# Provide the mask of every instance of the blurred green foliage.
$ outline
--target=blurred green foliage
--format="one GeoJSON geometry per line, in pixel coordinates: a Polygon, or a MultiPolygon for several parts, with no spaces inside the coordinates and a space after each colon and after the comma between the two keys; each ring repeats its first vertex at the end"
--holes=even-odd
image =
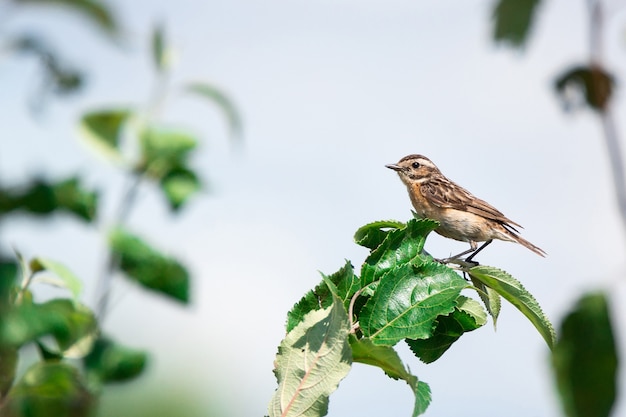
{"type": "Polygon", "coordinates": [[[494,26],[493,29],[493,37],[496,42],[501,42],[508,43],[516,47],[523,46],[526,42],[530,33],[535,15],[540,2],[539,0],[498,0],[495,4],[493,15],[494,26]]]}
{"type": "Polygon", "coordinates": [[[119,228],[112,231],[108,237],[113,254],[119,259],[119,268],[128,277],[146,288],[168,296],[175,300],[185,303],[189,302],[189,275],[185,267],[177,261],[163,255],[148,245],[139,238],[119,228]]]}
{"type": "Polygon", "coordinates": [[[565,109],[570,109],[583,107],[587,106],[596,111],[604,111],[613,93],[615,81],[612,75],[600,67],[588,66],[576,66],[565,71],[555,82],[555,89],[565,109]]]}
{"type": "Polygon", "coordinates": [[[558,341],[552,354],[552,361],[558,390],[565,413],[569,417],[608,417],[615,403],[617,392],[618,355],[608,301],[604,293],[585,293],[563,321],[558,341]]]}
{"type": "MultiPolygon", "coordinates": [[[[108,336],[101,327],[101,321],[107,312],[106,301],[111,290],[110,282],[118,271],[144,288],[186,304],[190,297],[190,276],[184,265],[126,230],[125,225],[139,189],[147,182],[156,183],[173,213],[179,212],[201,188],[200,178],[190,163],[199,140],[186,129],[163,126],[149,110],[162,104],[163,96],[143,106],[103,108],[85,112],[80,119],[82,137],[95,151],[117,167],[127,179],[129,186],[122,198],[115,217],[108,220],[108,261],[100,276],[98,313],[80,302],[82,282],[65,263],[40,256],[25,260],[16,249],[14,255],[0,253],[0,417],[85,417],[96,415],[98,402],[106,386],[132,381],[144,373],[148,365],[149,352],[128,347],[108,336]],[[51,284],[66,290],[67,296],[41,301],[31,289],[39,284],[51,284]],[[18,372],[18,362],[24,358],[22,347],[35,346],[38,356],[23,374],[18,372]]],[[[76,219],[89,223],[102,221],[101,193],[84,186],[83,176],[78,175],[54,182],[44,176],[28,180],[21,185],[0,185],[0,222],[7,222],[16,216],[31,216],[46,220],[56,213],[69,213],[76,219]]],[[[41,103],[49,91],[59,96],[78,91],[84,86],[85,75],[61,58],[45,37],[27,30],[0,34],[12,53],[37,57],[43,69],[43,81],[35,101],[41,103]]],[[[110,38],[118,38],[121,33],[119,23],[107,2],[95,0],[11,0],[14,7],[58,7],[75,12],[110,38]]],[[[172,70],[170,63],[171,48],[166,39],[164,26],[158,25],[152,35],[152,49],[157,90],[164,91],[165,73],[172,70]]],[[[206,90],[202,94],[205,99],[216,103],[231,124],[235,121],[240,129],[240,118],[230,98],[213,85],[197,83],[206,90]]],[[[184,415],[185,407],[158,394],[150,399],[150,415],[184,415]]],[[[137,403],[115,415],[142,415],[137,403]]]]}
{"type": "Polygon", "coordinates": [[[87,222],[93,222],[96,218],[98,196],[97,192],[85,190],[81,185],[79,177],[72,177],[55,183],[51,183],[44,179],[37,179],[30,184],[22,187],[0,188],[0,219],[10,213],[15,212],[21,212],[33,215],[42,216],[49,215],[57,211],[70,213],[87,222]]]}
{"type": "Polygon", "coordinates": [[[94,415],[96,402],[94,395],[90,392],[83,377],[78,369],[70,364],[59,362],[38,362],[31,366],[17,384],[12,388],[0,409],[0,414],[4,417],[86,417],[94,415]]]}

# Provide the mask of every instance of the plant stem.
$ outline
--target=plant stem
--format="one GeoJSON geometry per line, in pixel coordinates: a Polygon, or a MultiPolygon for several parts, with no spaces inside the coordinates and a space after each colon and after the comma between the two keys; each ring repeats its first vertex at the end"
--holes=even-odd
{"type": "Polygon", "coordinates": [[[609,108],[607,108],[601,114],[601,120],[604,133],[605,142],[610,162],[619,213],[622,221],[625,234],[626,232],[626,187],[624,163],[622,156],[621,146],[615,121],[609,108]]]}
{"type": "MultiPolygon", "coordinates": [[[[618,208],[625,234],[626,234],[626,184],[624,162],[622,157],[622,153],[618,129],[612,113],[610,97],[604,106],[600,109],[599,114],[603,130],[603,133],[609,158],[618,208]]],[[[589,53],[590,67],[591,71],[604,69],[603,46],[604,10],[602,0],[588,0],[589,14],[590,21],[589,26],[589,53]]],[[[602,88],[602,82],[599,70],[597,75],[592,77],[592,82],[595,83],[594,89],[599,95],[602,88]]]]}
{"type": "MultiPolygon", "coordinates": [[[[96,295],[96,316],[101,323],[104,319],[107,311],[111,290],[111,284],[114,272],[118,269],[120,261],[119,257],[108,247],[106,255],[105,262],[98,279],[98,289],[96,295]]],[[[114,223],[116,227],[120,227],[125,224],[135,203],[140,183],[142,179],[142,175],[134,172],[129,179],[126,190],[115,217],[114,223]]]]}

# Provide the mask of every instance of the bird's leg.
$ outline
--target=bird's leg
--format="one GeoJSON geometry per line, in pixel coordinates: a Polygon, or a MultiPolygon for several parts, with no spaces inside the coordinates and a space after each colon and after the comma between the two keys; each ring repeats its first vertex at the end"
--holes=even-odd
{"type": "Polygon", "coordinates": [[[493,241],[493,239],[489,239],[472,253],[472,254],[464,260],[467,262],[473,262],[472,260],[476,255],[493,241]]]}
{"type": "Polygon", "coordinates": [[[473,258],[481,251],[493,241],[492,239],[488,240],[479,247],[475,241],[470,241],[471,248],[458,254],[438,261],[445,264],[460,260],[461,257],[469,253],[472,254],[462,261],[468,263],[478,265],[478,262],[474,261],[473,262],[473,258]]]}
{"type": "Polygon", "coordinates": [[[450,257],[439,260],[438,261],[443,264],[446,264],[451,262],[452,261],[456,260],[469,253],[476,252],[477,250],[477,246],[476,242],[472,241],[470,241],[470,249],[467,250],[450,257]]]}

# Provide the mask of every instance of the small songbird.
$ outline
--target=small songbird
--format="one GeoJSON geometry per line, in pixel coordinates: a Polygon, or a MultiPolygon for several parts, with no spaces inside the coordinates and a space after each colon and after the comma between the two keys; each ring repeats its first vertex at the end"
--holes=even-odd
{"type": "Polygon", "coordinates": [[[546,256],[546,252],[519,236],[519,232],[515,227],[522,227],[508,218],[502,213],[491,205],[475,196],[443,175],[434,163],[424,156],[413,154],[403,158],[396,164],[385,165],[386,167],[396,171],[402,181],[406,186],[413,206],[418,216],[422,218],[428,218],[438,221],[440,225],[435,231],[439,234],[446,237],[461,241],[469,242],[471,249],[446,259],[446,261],[457,259],[464,255],[472,253],[465,261],[470,261],[481,250],[495,239],[519,243],[539,255],[546,256]],[[486,242],[478,248],[477,242],[486,242]]]}

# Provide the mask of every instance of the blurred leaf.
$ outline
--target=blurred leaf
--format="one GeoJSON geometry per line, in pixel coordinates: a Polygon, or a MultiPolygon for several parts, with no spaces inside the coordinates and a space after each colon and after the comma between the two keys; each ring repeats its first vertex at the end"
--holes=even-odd
{"type": "Polygon", "coordinates": [[[43,344],[42,342],[36,341],[35,343],[38,349],[39,354],[41,359],[45,361],[59,361],[63,359],[63,355],[59,352],[43,344]]]}
{"type": "MultiPolygon", "coordinates": [[[[328,307],[333,303],[333,296],[325,282],[321,282],[315,289],[308,291],[302,299],[296,303],[292,309],[288,314],[286,328],[289,333],[296,325],[302,321],[306,314],[312,311],[328,307]]],[[[347,260],[343,267],[338,271],[327,277],[337,288],[338,292],[337,296],[341,299],[347,311],[351,297],[359,288],[359,277],[354,274],[354,270],[352,264],[347,260]]]]}
{"type": "Polygon", "coordinates": [[[160,184],[161,188],[169,203],[170,207],[173,211],[178,211],[187,200],[192,195],[199,191],[201,187],[199,180],[195,173],[188,169],[178,169],[168,172],[162,179],[160,184]]]}
{"type": "Polygon", "coordinates": [[[334,298],[332,305],[324,309],[310,312],[304,318],[285,338],[280,344],[275,362],[275,374],[279,385],[269,405],[269,417],[288,416],[317,417],[325,415],[328,409],[328,398],[351,368],[351,353],[348,341],[348,335],[350,324],[345,309],[341,300],[334,298]]]}
{"type": "Polygon", "coordinates": [[[69,289],[72,294],[74,299],[76,300],[82,288],[82,283],[71,270],[61,263],[48,259],[38,257],[31,260],[30,267],[33,272],[43,271],[47,271],[51,272],[57,276],[58,280],[46,281],[47,282],[60,287],[69,289]]]}
{"type": "Polygon", "coordinates": [[[91,353],[83,359],[89,376],[102,383],[122,382],[130,380],[140,375],[144,370],[147,359],[147,352],[131,349],[118,344],[107,338],[103,337],[97,340],[91,353]]]}
{"type": "Polygon", "coordinates": [[[96,400],[88,390],[85,383],[78,370],[71,365],[61,362],[38,362],[30,367],[9,393],[5,403],[0,411],[0,415],[7,417],[83,417],[92,416],[95,409],[96,400]]]}
{"type": "Polygon", "coordinates": [[[186,304],[189,300],[189,274],[182,264],[171,258],[164,256],[137,237],[120,228],[113,230],[109,236],[109,244],[113,254],[119,257],[120,267],[127,277],[137,282],[146,288],[161,293],[186,304]]]}
{"type": "Polygon", "coordinates": [[[7,213],[16,210],[23,210],[36,215],[48,214],[58,208],[55,196],[53,191],[51,185],[40,180],[35,180],[33,184],[22,190],[18,189],[0,189],[0,213],[7,213]]]}
{"type": "Polygon", "coordinates": [[[182,168],[186,168],[187,160],[189,154],[197,145],[197,141],[194,137],[187,133],[179,130],[157,126],[150,126],[141,133],[141,138],[142,154],[143,160],[142,165],[143,169],[149,177],[159,180],[169,173],[182,168]]]}
{"type": "Polygon", "coordinates": [[[431,337],[435,328],[437,318],[453,312],[461,290],[467,287],[466,281],[450,268],[435,262],[431,262],[415,266],[407,264],[392,269],[383,275],[374,295],[369,299],[360,312],[359,321],[362,332],[376,344],[392,346],[404,338],[421,339],[431,337]]]}
{"type": "Polygon", "coordinates": [[[55,199],[58,206],[72,213],[86,221],[90,222],[95,220],[97,207],[97,199],[98,197],[96,192],[87,191],[81,188],[79,177],[74,177],[52,185],[55,199]]]}
{"type": "Polygon", "coordinates": [[[440,358],[463,333],[471,331],[483,326],[486,322],[486,314],[478,302],[469,298],[463,296],[459,296],[458,305],[450,315],[437,317],[437,325],[432,336],[425,339],[405,339],[413,353],[421,360],[426,363],[431,363],[440,358]]]}
{"type": "Polygon", "coordinates": [[[416,397],[415,407],[412,415],[417,416],[424,413],[431,401],[430,388],[426,383],[420,381],[406,369],[398,354],[392,347],[376,345],[370,339],[366,338],[358,339],[351,334],[349,341],[352,351],[352,358],[353,362],[358,362],[378,367],[382,370],[390,377],[396,380],[400,379],[403,380],[410,386],[416,397]]]}
{"type": "Polygon", "coordinates": [[[520,47],[524,45],[528,39],[528,35],[532,26],[539,0],[499,0],[495,6],[493,14],[494,26],[493,37],[496,42],[502,42],[507,43],[514,47],[520,47]]]}
{"type": "Polygon", "coordinates": [[[15,346],[21,346],[34,341],[46,335],[52,335],[56,341],[61,352],[66,352],[93,334],[98,327],[93,313],[87,307],[74,303],[67,299],[55,299],[41,304],[22,303],[6,313],[0,323],[0,344],[15,346]]]}
{"type": "Polygon", "coordinates": [[[72,68],[49,67],[50,71],[49,75],[53,83],[54,88],[53,91],[59,95],[65,95],[79,91],[84,86],[84,75],[79,70],[72,68]]]}
{"type": "Polygon", "coordinates": [[[110,109],[90,112],[83,115],[81,119],[81,127],[82,137],[95,147],[94,148],[102,153],[113,157],[117,159],[121,158],[120,147],[120,142],[124,126],[132,113],[129,109],[110,109]]]}
{"type": "Polygon", "coordinates": [[[407,224],[393,220],[391,221],[379,221],[370,223],[359,228],[354,236],[354,240],[358,245],[366,247],[370,249],[374,249],[381,245],[384,240],[389,233],[394,230],[405,228],[407,224]]]}
{"type": "Polygon", "coordinates": [[[472,268],[468,271],[473,280],[476,279],[497,292],[504,298],[511,303],[527,317],[540,333],[550,348],[553,348],[556,336],[552,325],[541,309],[535,298],[524,288],[520,282],[507,273],[494,267],[484,266],[477,266],[472,268]]]}
{"type": "Polygon", "coordinates": [[[578,66],[569,69],[555,81],[555,89],[566,111],[572,108],[580,107],[584,103],[594,110],[599,111],[603,111],[612,96],[615,82],[613,76],[601,68],[595,67],[578,66]]]}
{"type": "Polygon", "coordinates": [[[169,68],[168,49],[166,43],[165,35],[165,31],[163,25],[157,25],[154,29],[152,35],[152,55],[155,66],[158,71],[165,71],[169,68]]]}
{"type": "Polygon", "coordinates": [[[40,108],[45,101],[46,95],[51,92],[61,95],[66,95],[76,92],[82,88],[84,83],[84,76],[81,71],[73,67],[69,64],[56,52],[48,45],[48,41],[40,36],[30,33],[19,36],[11,40],[10,47],[15,51],[24,54],[35,56],[39,61],[43,71],[42,83],[38,90],[38,94],[34,97],[35,103],[33,103],[36,111],[40,108]]]}
{"type": "Polygon", "coordinates": [[[559,338],[552,353],[552,361],[558,389],[566,415],[570,417],[608,417],[614,405],[617,392],[617,377],[618,355],[613,333],[609,306],[605,295],[601,293],[588,293],[582,297],[563,321],[559,338]]]}
{"type": "Polygon", "coordinates": [[[141,135],[142,155],[142,161],[140,169],[149,177],[160,182],[161,188],[172,210],[177,212],[190,196],[200,190],[200,182],[194,171],[187,166],[188,155],[197,145],[196,139],[187,133],[174,129],[155,126],[151,126],[143,131],[141,135]]]}
{"type": "Polygon", "coordinates": [[[0,404],[11,387],[15,376],[18,360],[18,349],[14,347],[0,344],[0,404]]]}
{"type": "Polygon", "coordinates": [[[65,210],[90,223],[95,219],[97,206],[97,193],[84,190],[81,186],[78,177],[73,177],[56,183],[49,183],[42,180],[36,180],[30,185],[21,189],[0,189],[0,214],[21,210],[36,215],[47,215],[57,210],[65,210]]]}
{"type": "Polygon", "coordinates": [[[186,90],[192,93],[196,94],[205,98],[219,107],[227,118],[229,125],[232,138],[237,139],[241,138],[242,126],[242,122],[238,111],[234,103],[226,94],[216,87],[212,85],[204,83],[192,83],[187,86],[186,90]]]}
{"type": "Polygon", "coordinates": [[[427,235],[438,226],[437,222],[427,219],[411,219],[404,228],[393,230],[387,234],[383,241],[369,255],[362,266],[361,273],[362,287],[380,279],[383,275],[393,269],[408,263],[421,263],[428,259],[422,252],[427,235]]]}
{"type": "Polygon", "coordinates": [[[62,6],[66,7],[70,10],[76,11],[97,27],[110,35],[115,35],[119,33],[119,25],[110,9],[105,2],[96,0],[13,0],[17,3],[22,4],[62,6]]]}
{"type": "Polygon", "coordinates": [[[17,264],[12,260],[4,259],[0,258],[0,315],[9,308],[12,294],[16,288],[16,282],[18,271],[17,264]]]}

